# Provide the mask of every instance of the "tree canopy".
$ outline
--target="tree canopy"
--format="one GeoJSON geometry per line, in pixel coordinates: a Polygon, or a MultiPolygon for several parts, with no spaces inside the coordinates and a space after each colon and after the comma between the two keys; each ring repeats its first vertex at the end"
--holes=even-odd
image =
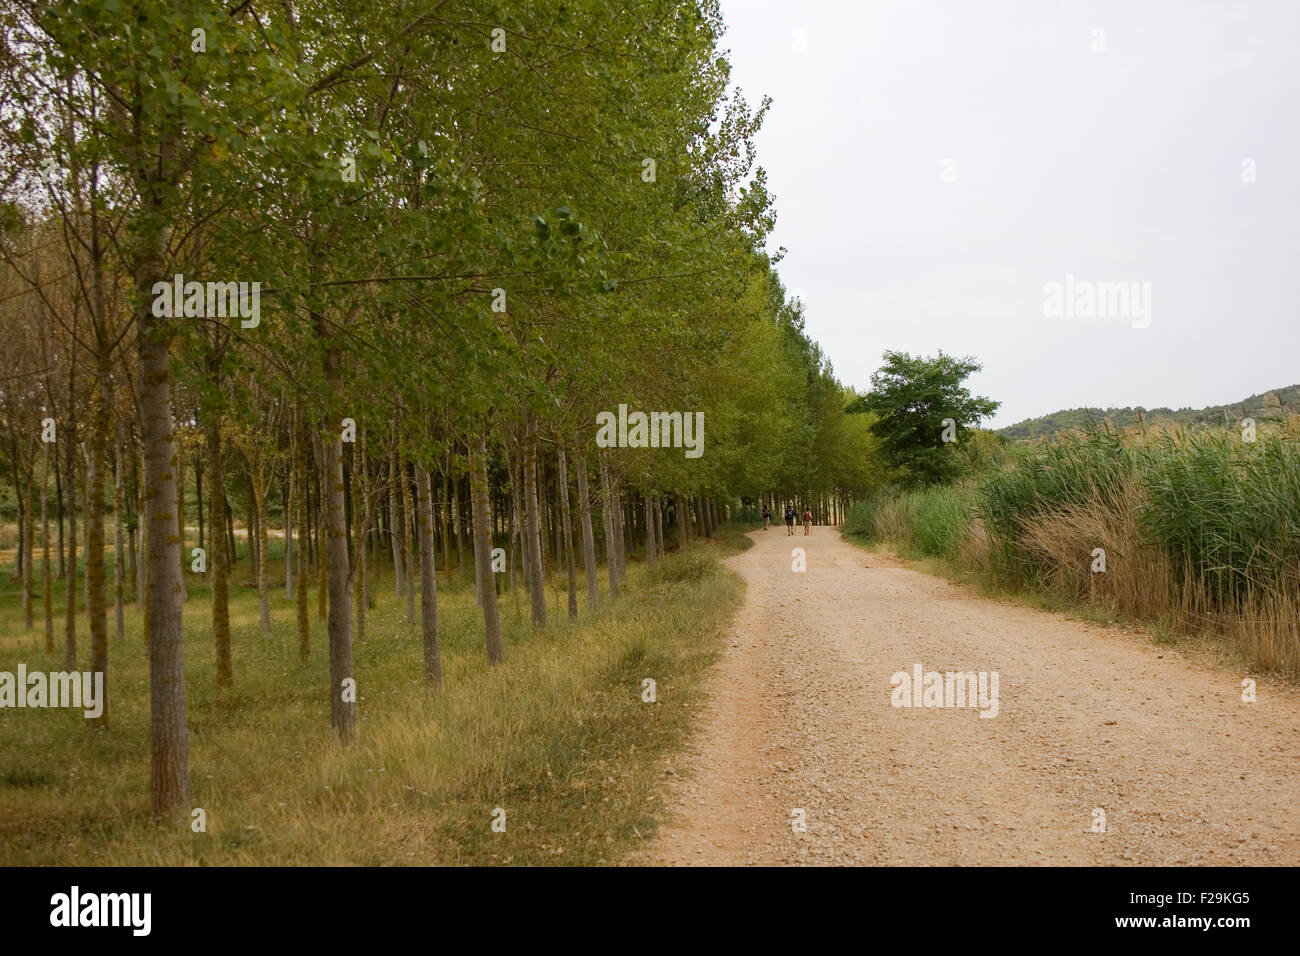
{"type": "Polygon", "coordinates": [[[870,412],[876,416],[871,429],[879,437],[884,454],[905,483],[936,484],[952,478],[961,469],[955,446],[973,425],[994,413],[1001,403],[974,395],[962,383],[982,366],[973,358],[948,356],[941,351],[933,358],[887,350],[881,367],[872,375],[872,390],[852,403],[851,410],[870,412]]]}
{"type": "MultiPolygon", "coordinates": [[[[576,563],[596,601],[597,542],[604,547],[611,598],[631,547],[662,555],[664,523],[686,545],[693,527],[707,535],[731,508],[777,494],[835,512],[882,480],[874,435],[803,325],[802,304],[787,297],[765,245],[776,215],[753,144],[768,102],[752,105],[732,83],[715,0],[645,0],[635,12],[612,0],[467,0],[246,3],[12,0],[0,7],[0,158],[0,331],[8,342],[0,378],[0,456],[17,501],[21,572],[30,625],[36,519],[54,484],[56,531],[86,529],[84,575],[92,670],[109,674],[109,593],[120,633],[124,589],[144,611],[151,664],[152,813],[161,821],[186,805],[188,770],[182,625],[188,581],[210,579],[219,687],[235,684],[227,596],[239,555],[235,513],[247,529],[248,561],[267,628],[271,524],[286,542],[285,590],[296,588],[299,655],[313,654],[307,590],[314,586],[327,621],[330,721],[344,742],[357,733],[355,638],[363,634],[374,567],[390,561],[413,626],[419,592],[422,674],[435,691],[442,680],[434,567],[490,579],[498,543],[509,553],[510,579],[529,591],[535,625],[547,624],[546,577],[567,562],[569,613],[576,613],[576,563]],[[705,451],[596,445],[595,416],[619,407],[703,416],[705,451]]],[[[68,599],[63,629],[67,664],[77,663],[78,550],[59,546],[68,599]]],[[[504,654],[492,588],[480,588],[486,653],[495,662],[504,654]]]]}

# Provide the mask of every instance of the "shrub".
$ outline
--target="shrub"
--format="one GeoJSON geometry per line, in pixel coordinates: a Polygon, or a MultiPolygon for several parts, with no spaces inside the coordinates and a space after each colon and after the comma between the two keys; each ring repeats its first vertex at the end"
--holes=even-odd
{"type": "Polygon", "coordinates": [[[859,536],[871,541],[885,541],[904,551],[913,551],[928,556],[955,559],[961,542],[971,529],[972,509],[969,494],[965,489],[942,486],[933,486],[923,489],[907,490],[894,487],[885,488],[870,499],[855,504],[848,512],[843,527],[844,533],[859,536]]]}
{"type": "Polygon", "coordinates": [[[967,495],[951,487],[936,486],[915,493],[913,536],[914,545],[923,554],[955,561],[962,540],[969,531],[972,518],[971,503],[967,495]]]}
{"type": "Polygon", "coordinates": [[[1229,637],[1259,665],[1300,674],[1300,444],[1294,427],[1247,444],[1236,430],[1123,437],[1102,429],[987,459],[984,473],[963,484],[909,490],[888,488],[849,509],[844,532],[889,543],[902,552],[940,558],[960,567],[986,572],[1006,586],[1049,591],[1127,615],[1164,621],[1182,630],[1214,630],[1229,637]],[[1105,573],[1092,571],[1095,548],[1106,551],[1105,573]]]}
{"type": "Polygon", "coordinates": [[[846,511],[841,527],[841,533],[845,535],[851,535],[869,540],[874,540],[876,536],[875,529],[875,516],[880,498],[878,493],[870,498],[855,502],[846,511]]]}

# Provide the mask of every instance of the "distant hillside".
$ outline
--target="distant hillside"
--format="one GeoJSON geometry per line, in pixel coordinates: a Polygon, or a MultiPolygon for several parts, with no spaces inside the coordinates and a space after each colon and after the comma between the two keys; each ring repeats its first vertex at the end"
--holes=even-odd
{"type": "Polygon", "coordinates": [[[1139,413],[1149,424],[1156,421],[1173,421],[1186,427],[1220,425],[1239,422],[1242,418],[1249,417],[1260,421],[1293,413],[1300,413],[1300,384],[1250,396],[1239,402],[1200,409],[1141,408],[1078,408],[1059,411],[996,430],[1013,441],[1053,436],[1062,431],[1083,428],[1091,422],[1100,425],[1105,422],[1118,430],[1137,424],[1139,413]]]}

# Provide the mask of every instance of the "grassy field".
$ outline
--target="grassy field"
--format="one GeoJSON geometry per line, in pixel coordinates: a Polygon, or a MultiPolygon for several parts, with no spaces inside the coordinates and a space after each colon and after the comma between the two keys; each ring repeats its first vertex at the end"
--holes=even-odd
{"type": "MultiPolygon", "coordinates": [[[[185,628],[192,804],[206,812],[206,833],[164,831],[149,825],[148,671],[138,613],[129,604],[125,642],[110,641],[110,728],[91,731],[74,710],[0,710],[0,865],[603,864],[620,861],[629,849],[652,834],[660,820],[658,787],[663,759],[680,747],[690,731],[700,696],[700,682],[742,597],[742,580],[721,566],[718,558],[750,546],[736,530],[669,556],[652,570],[633,562],[620,600],[569,622],[558,578],[547,591],[551,625],[535,634],[528,623],[526,595],[501,597],[507,659],[500,667],[488,668],[472,582],[439,580],[444,687],[435,694],[424,688],[418,623],[408,624],[388,576],[375,587],[380,598],[354,651],[360,720],[357,741],[343,748],[329,726],[325,633],[311,594],[313,655],[305,666],[298,661],[293,609],[281,588],[273,590],[273,630],[264,634],[258,626],[256,589],[232,586],[231,608],[236,686],[223,692],[216,687],[208,592],[190,575],[185,628]],[[641,702],[643,678],[656,680],[657,703],[641,702]],[[495,809],[505,810],[506,832],[492,831],[495,809]]],[[[62,619],[56,619],[57,652],[45,655],[39,611],[34,632],[24,635],[11,569],[0,569],[0,670],[62,670],[62,619]]],[[[88,667],[89,636],[84,615],[79,622],[79,664],[88,667]]],[[[241,566],[231,584],[248,578],[241,566]]]]}

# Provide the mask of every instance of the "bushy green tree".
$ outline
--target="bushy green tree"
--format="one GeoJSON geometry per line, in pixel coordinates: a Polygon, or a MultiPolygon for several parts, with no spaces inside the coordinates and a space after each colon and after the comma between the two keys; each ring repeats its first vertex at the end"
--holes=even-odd
{"type": "Polygon", "coordinates": [[[880,438],[885,455],[905,483],[933,484],[951,480],[962,470],[956,447],[974,424],[994,413],[1001,403],[972,394],[962,383],[982,366],[972,357],[952,357],[940,351],[936,357],[913,356],[905,352],[885,351],[883,365],[872,375],[872,389],[852,406],[852,411],[869,411],[877,415],[871,429],[880,438]]]}

